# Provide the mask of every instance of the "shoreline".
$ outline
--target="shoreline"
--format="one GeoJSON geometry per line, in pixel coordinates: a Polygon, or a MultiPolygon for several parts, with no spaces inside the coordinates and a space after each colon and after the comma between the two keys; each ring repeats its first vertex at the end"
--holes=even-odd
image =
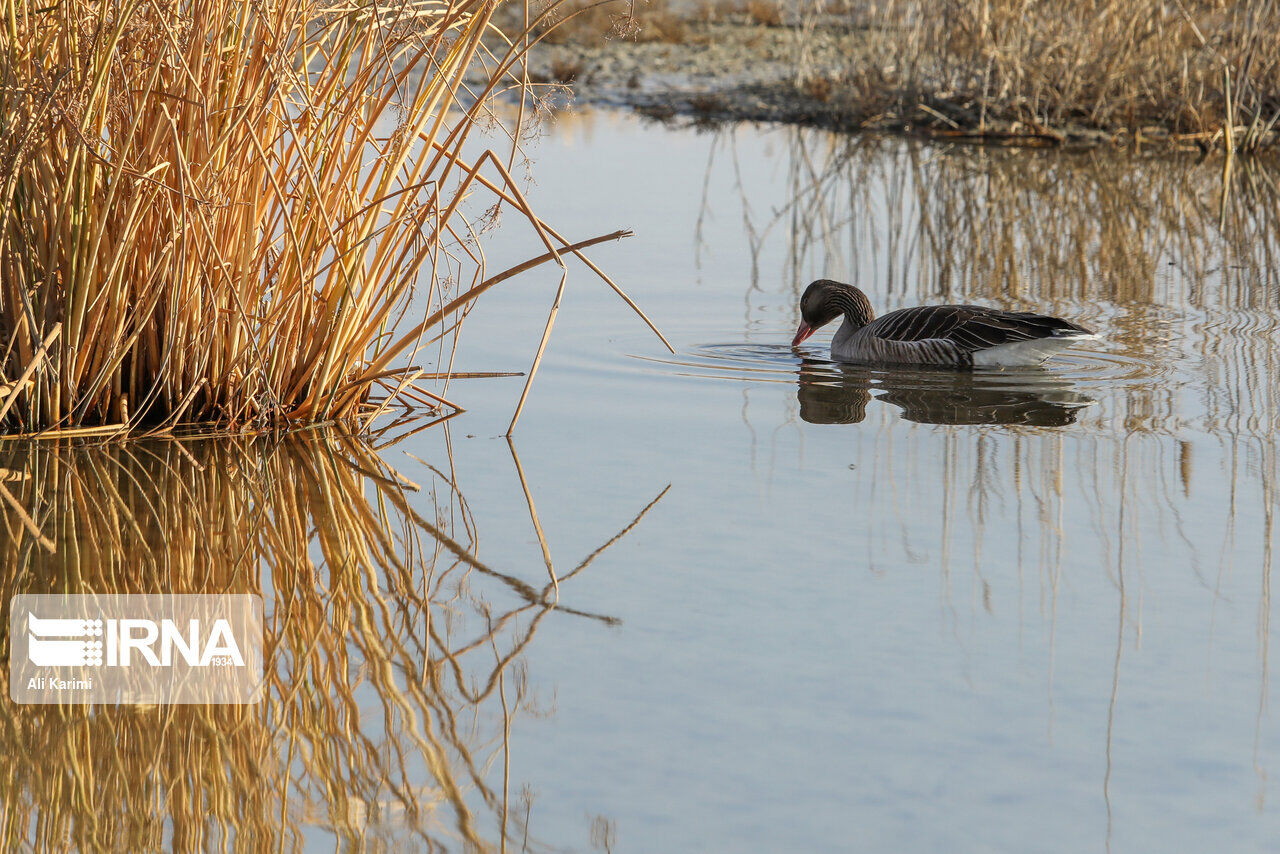
{"type": "MultiPolygon", "coordinates": [[[[981,144],[1083,148],[1112,147],[1128,149],[1151,147],[1172,151],[1208,152],[1223,145],[1224,127],[1211,132],[1183,133],[1154,124],[1097,127],[1075,122],[1050,125],[991,117],[964,99],[925,94],[910,98],[887,93],[879,104],[856,98],[842,82],[861,56],[870,57],[867,32],[849,29],[836,19],[763,25],[740,15],[713,21],[682,19],[679,40],[636,41],[624,38],[588,38],[580,34],[558,43],[539,43],[529,55],[529,76],[545,103],[556,111],[573,105],[627,108],[659,121],[683,118],[710,125],[741,121],[784,123],[850,133],[866,132],[981,144]]],[[[1247,130],[1243,125],[1236,130],[1237,138],[1247,130]]]]}

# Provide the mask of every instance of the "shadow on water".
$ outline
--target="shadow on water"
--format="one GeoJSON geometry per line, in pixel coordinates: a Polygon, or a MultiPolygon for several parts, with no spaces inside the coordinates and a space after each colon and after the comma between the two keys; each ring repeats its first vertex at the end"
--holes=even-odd
{"type": "Polygon", "coordinates": [[[801,420],[816,424],[853,424],[865,421],[867,405],[873,398],[898,407],[904,420],[926,424],[965,425],[1022,425],[1038,427],[1057,427],[1075,423],[1078,411],[1094,400],[1072,389],[1072,383],[1058,379],[1046,370],[1030,369],[1016,372],[964,373],[938,371],[880,370],[806,360],[800,370],[796,393],[801,420]]]}
{"type": "Polygon", "coordinates": [[[532,842],[530,807],[509,791],[512,722],[519,714],[538,713],[524,656],[545,618],[616,622],[615,618],[570,607],[574,577],[639,522],[648,509],[570,572],[529,579],[488,566],[477,557],[481,537],[453,471],[425,465],[426,480],[413,484],[360,440],[318,434],[281,441],[224,439],[147,441],[96,447],[0,444],[0,564],[4,655],[8,656],[8,599],[17,593],[86,592],[258,593],[265,603],[266,694],[261,704],[245,706],[2,705],[0,738],[0,835],[5,849],[64,850],[301,850],[319,833],[343,847],[491,850],[532,842]]]}
{"type": "Polygon", "coordinates": [[[722,378],[745,382],[794,382],[801,420],[817,424],[859,424],[868,417],[868,405],[874,400],[894,405],[905,420],[925,424],[952,425],[1023,425],[1031,427],[1058,427],[1075,423],[1080,410],[1096,401],[1081,391],[1081,377],[1097,360],[1076,358],[1070,371],[1031,368],[1018,370],[958,371],[941,369],[877,368],[838,363],[775,345],[706,345],[672,357],[645,357],[676,375],[707,378],[722,378]]]}

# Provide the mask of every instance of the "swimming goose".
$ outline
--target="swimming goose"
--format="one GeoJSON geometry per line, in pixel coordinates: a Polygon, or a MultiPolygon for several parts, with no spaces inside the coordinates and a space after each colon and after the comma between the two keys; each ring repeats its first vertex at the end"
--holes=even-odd
{"type": "Polygon", "coordinates": [[[1067,320],[1025,312],[1011,312],[971,305],[922,306],[898,310],[877,318],[866,295],[854,286],[824,279],[811,282],[800,300],[802,320],[791,344],[794,348],[820,328],[843,314],[844,321],[831,342],[831,357],[837,361],[870,364],[912,364],[955,368],[1035,366],[1073,343],[1098,337],[1092,332],[1067,320]]]}

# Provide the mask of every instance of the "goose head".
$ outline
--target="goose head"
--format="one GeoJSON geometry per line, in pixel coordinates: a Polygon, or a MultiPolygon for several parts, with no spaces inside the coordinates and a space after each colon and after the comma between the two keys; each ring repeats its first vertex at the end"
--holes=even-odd
{"type": "Polygon", "coordinates": [[[851,323],[861,327],[875,317],[869,301],[859,289],[851,285],[827,279],[821,279],[813,282],[807,287],[800,301],[801,322],[792,341],[791,347],[797,346],[820,328],[841,316],[845,316],[851,323]]]}

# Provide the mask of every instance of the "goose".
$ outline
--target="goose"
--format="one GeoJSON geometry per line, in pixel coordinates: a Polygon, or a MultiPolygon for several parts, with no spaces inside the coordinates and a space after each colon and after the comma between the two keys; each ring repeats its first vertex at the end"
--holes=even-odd
{"type": "Polygon", "coordinates": [[[844,321],[831,342],[831,357],[836,361],[875,365],[921,365],[952,368],[1035,366],[1074,343],[1098,337],[1091,331],[1064,319],[1026,312],[1012,312],[972,305],[943,305],[906,308],[876,318],[868,297],[855,286],[821,278],[808,286],[800,300],[801,322],[791,343],[794,348],[820,328],[843,314],[844,321]]]}

